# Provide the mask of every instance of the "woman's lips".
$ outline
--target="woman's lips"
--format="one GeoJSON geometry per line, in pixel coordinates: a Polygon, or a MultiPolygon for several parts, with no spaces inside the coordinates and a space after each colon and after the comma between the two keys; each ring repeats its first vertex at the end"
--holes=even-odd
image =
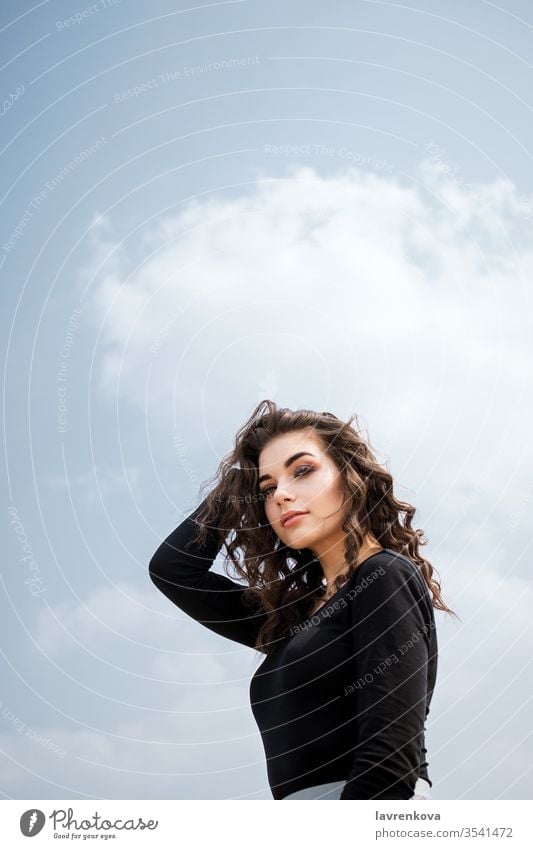
{"type": "Polygon", "coordinates": [[[306,513],[301,513],[293,516],[289,518],[283,523],[283,527],[285,528],[289,527],[294,523],[295,523],[300,519],[304,518],[305,515],[309,515],[306,513]]]}

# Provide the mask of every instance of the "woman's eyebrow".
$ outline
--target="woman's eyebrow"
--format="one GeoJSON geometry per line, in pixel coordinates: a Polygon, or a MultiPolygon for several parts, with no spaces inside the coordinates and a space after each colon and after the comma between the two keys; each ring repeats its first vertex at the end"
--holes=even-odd
{"type": "MultiPolygon", "coordinates": [[[[294,461],[302,456],[308,455],[315,457],[311,452],[302,451],[295,454],[290,457],[284,462],[285,468],[288,468],[294,461]]],[[[273,477],[269,474],[264,474],[259,478],[258,483],[259,484],[265,480],[273,477]]]]}

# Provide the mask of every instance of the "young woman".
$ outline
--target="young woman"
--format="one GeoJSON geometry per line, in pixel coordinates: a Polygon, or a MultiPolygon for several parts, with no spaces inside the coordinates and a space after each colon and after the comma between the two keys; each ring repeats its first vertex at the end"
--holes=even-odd
{"type": "Polygon", "coordinates": [[[151,581],[179,608],[216,633],[262,652],[266,656],[250,681],[251,706],[264,744],[269,782],[274,799],[394,799],[431,798],[425,743],[425,724],[436,679],[437,643],[433,607],[456,616],[444,603],[432,565],[419,554],[419,546],[427,543],[422,531],[410,527],[416,509],[394,497],[392,476],[377,462],[367,442],[355,428],[330,413],[280,408],[271,401],[262,401],[237,434],[234,450],[220,462],[213,489],[196,509],[162,543],[149,563],[151,581]],[[209,570],[222,546],[243,584],[209,570]]]}

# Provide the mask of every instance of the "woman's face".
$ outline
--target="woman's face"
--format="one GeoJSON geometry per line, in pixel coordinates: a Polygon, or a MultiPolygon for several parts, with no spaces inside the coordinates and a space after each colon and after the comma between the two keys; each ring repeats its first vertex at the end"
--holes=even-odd
{"type": "Polygon", "coordinates": [[[283,543],[293,548],[307,548],[314,552],[316,545],[320,550],[325,546],[333,545],[344,537],[342,523],[350,507],[349,502],[345,502],[341,488],[341,475],[335,463],[325,452],[321,440],[312,431],[300,430],[275,437],[261,450],[259,457],[259,491],[265,495],[264,505],[267,518],[274,531],[283,543]],[[283,526],[281,520],[283,515],[290,511],[304,511],[304,515],[283,526]]]}

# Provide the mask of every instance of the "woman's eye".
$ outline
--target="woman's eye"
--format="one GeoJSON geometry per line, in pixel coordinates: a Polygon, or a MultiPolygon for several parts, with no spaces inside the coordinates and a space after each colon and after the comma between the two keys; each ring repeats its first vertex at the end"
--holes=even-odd
{"type": "MultiPolygon", "coordinates": [[[[301,477],[313,470],[313,467],[305,466],[299,466],[295,471],[295,477],[301,477]],[[300,472],[300,474],[297,473],[300,472]]],[[[268,498],[270,494],[276,487],[268,487],[261,491],[264,498],[268,498]]]]}

